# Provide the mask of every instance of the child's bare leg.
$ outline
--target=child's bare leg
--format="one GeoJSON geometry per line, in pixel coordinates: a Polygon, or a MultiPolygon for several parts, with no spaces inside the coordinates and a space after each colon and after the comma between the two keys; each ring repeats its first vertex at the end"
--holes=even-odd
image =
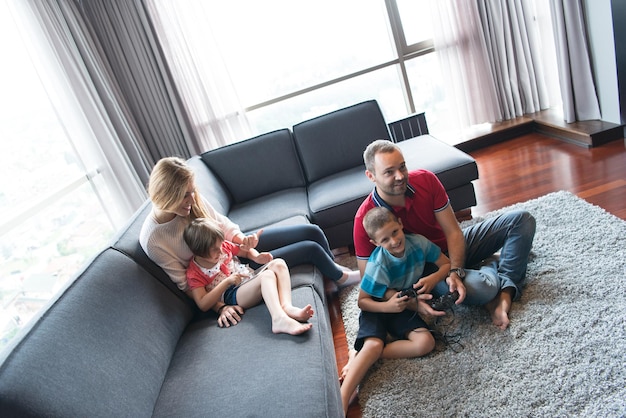
{"type": "Polygon", "coordinates": [[[425,328],[418,328],[408,333],[406,340],[397,340],[390,343],[385,346],[380,358],[389,359],[410,358],[421,357],[431,352],[435,347],[435,340],[431,333],[425,328]]]}
{"type": "Polygon", "coordinates": [[[347,374],[352,362],[354,359],[357,353],[357,351],[353,349],[352,348],[349,352],[348,362],[345,364],[341,371],[340,378],[340,382],[343,382],[344,379],[347,374]]]}
{"type": "Polygon", "coordinates": [[[506,288],[500,291],[496,297],[485,305],[491,316],[493,324],[502,330],[504,330],[509,326],[510,322],[508,315],[511,308],[514,289],[512,288],[506,288]]]}
{"type": "Polygon", "coordinates": [[[292,304],[291,287],[291,280],[288,268],[283,259],[275,259],[268,267],[268,269],[274,272],[277,278],[277,286],[280,302],[283,310],[291,318],[301,322],[305,322],[313,316],[314,312],[310,304],[307,305],[303,308],[294,307],[292,304]]]}
{"type": "Polygon", "coordinates": [[[358,386],[371,366],[380,358],[384,345],[383,341],[377,338],[367,338],[362,348],[349,362],[344,369],[346,372],[340,389],[344,415],[347,414],[347,410],[351,400],[358,386]]]}
{"type": "Polygon", "coordinates": [[[308,323],[302,323],[290,317],[283,309],[280,299],[276,274],[269,270],[261,274],[261,293],[272,318],[272,331],[275,333],[285,333],[293,335],[301,334],[311,329],[312,324],[308,323]]]}
{"type": "Polygon", "coordinates": [[[272,331],[275,333],[286,333],[294,335],[300,334],[309,330],[313,324],[303,324],[288,316],[282,308],[278,293],[276,274],[272,271],[266,270],[255,280],[250,281],[241,286],[237,293],[237,303],[245,309],[256,305],[264,300],[272,319],[272,331]]]}

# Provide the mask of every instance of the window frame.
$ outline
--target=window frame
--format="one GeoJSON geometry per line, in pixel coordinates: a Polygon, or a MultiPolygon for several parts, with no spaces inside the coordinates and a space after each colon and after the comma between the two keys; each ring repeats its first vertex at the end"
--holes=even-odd
{"type": "Polygon", "coordinates": [[[424,41],[407,45],[396,0],[384,0],[394,43],[396,51],[397,58],[372,66],[320,83],[301,89],[255,104],[245,107],[243,112],[250,112],[265,107],[311,92],[385,68],[392,66],[398,66],[400,73],[400,82],[402,89],[408,114],[412,114],[416,112],[415,104],[411,90],[405,62],[411,59],[434,52],[434,43],[432,38],[424,41]]]}

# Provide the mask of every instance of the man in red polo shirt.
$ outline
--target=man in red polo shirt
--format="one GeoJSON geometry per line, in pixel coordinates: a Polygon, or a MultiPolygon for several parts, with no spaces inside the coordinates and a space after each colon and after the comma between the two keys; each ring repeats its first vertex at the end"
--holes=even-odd
{"type": "MultiPolygon", "coordinates": [[[[387,207],[401,219],[406,232],[420,234],[439,245],[443,252],[447,254],[451,262],[450,275],[433,288],[422,288],[418,293],[432,293],[434,297],[457,290],[460,294],[456,304],[484,305],[488,310],[495,325],[504,330],[510,325],[508,315],[513,300],[518,299],[521,293],[520,285],[525,276],[527,263],[535,231],[535,219],[526,211],[511,211],[461,230],[449,201],[446,191],[436,176],[427,170],[417,170],[408,172],[402,152],[394,143],[386,140],[377,140],[370,144],[364,152],[366,174],[375,186],[373,192],[362,203],[355,216],[353,237],[358,266],[362,276],[368,258],[374,248],[362,225],[363,218],[370,209],[377,206],[387,207]],[[500,250],[500,257],[481,269],[480,264],[500,250]]],[[[421,300],[418,309],[428,314],[430,308],[421,300]]]]}

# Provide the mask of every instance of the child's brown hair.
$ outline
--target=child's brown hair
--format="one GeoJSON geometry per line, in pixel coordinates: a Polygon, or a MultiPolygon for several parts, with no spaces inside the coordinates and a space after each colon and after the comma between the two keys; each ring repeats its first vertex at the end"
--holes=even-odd
{"type": "Polygon", "coordinates": [[[195,218],[186,227],[183,234],[184,240],[194,255],[201,257],[205,257],[209,255],[210,251],[218,242],[220,243],[225,240],[223,232],[217,223],[207,218],[195,218]]]}
{"type": "Polygon", "coordinates": [[[363,226],[370,239],[374,240],[376,232],[386,224],[390,222],[398,222],[398,219],[396,215],[385,207],[375,207],[367,212],[363,220],[363,226]]]}

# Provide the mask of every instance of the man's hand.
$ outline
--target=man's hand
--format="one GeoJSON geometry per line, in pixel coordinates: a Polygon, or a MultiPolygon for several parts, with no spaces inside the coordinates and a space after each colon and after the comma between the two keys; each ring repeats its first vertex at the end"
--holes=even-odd
{"type": "Polygon", "coordinates": [[[459,306],[463,301],[466,295],[466,289],[462,280],[461,280],[456,272],[452,272],[446,279],[446,283],[448,284],[450,292],[458,291],[459,295],[458,300],[454,303],[459,306]]]}
{"type": "Polygon", "coordinates": [[[438,311],[433,309],[427,302],[433,298],[432,294],[419,294],[416,302],[417,304],[416,309],[418,313],[425,315],[434,316],[442,316],[446,315],[446,311],[438,311]]]}

